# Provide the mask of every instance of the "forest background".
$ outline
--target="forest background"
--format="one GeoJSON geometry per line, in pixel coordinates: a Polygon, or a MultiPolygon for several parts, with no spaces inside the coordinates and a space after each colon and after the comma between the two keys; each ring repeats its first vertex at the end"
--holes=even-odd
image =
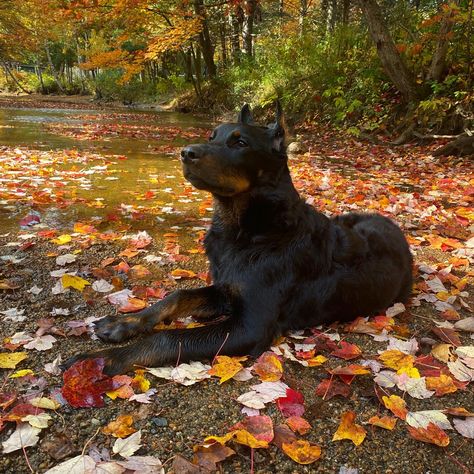
{"type": "Polygon", "coordinates": [[[472,64],[473,0],[438,1],[434,0],[180,0],[3,0],[0,5],[0,90],[8,91],[73,94],[91,94],[99,101],[120,101],[125,104],[166,102],[178,110],[223,112],[248,102],[259,109],[280,98],[289,118],[336,125],[354,135],[384,133],[397,137],[397,143],[443,134],[470,134],[473,114],[473,69],[472,64]]]}

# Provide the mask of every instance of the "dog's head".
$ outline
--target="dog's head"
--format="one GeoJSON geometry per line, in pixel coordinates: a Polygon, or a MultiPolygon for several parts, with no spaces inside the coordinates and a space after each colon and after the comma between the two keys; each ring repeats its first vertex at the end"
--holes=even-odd
{"type": "Polygon", "coordinates": [[[259,186],[271,185],[277,182],[283,170],[287,169],[287,159],[285,141],[285,129],[280,105],[277,101],[275,122],[265,127],[254,124],[249,105],[244,105],[238,116],[236,123],[225,123],[218,126],[211,134],[208,143],[188,145],[181,152],[181,159],[185,178],[197,188],[206,190],[218,196],[233,196],[253,189],[259,186]]]}

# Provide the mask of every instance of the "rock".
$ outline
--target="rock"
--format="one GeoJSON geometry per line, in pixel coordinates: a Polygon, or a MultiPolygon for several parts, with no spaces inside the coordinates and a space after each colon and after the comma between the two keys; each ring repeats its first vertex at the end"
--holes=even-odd
{"type": "Polygon", "coordinates": [[[287,148],[287,152],[291,154],[298,154],[303,152],[303,148],[300,142],[296,142],[296,141],[290,143],[287,148]]]}

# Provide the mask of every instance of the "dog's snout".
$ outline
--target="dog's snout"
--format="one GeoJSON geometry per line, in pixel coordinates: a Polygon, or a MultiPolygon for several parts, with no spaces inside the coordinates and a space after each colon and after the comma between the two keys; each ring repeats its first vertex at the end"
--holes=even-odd
{"type": "Polygon", "coordinates": [[[181,150],[181,161],[184,163],[193,163],[199,160],[200,156],[200,155],[199,151],[191,146],[187,146],[181,150]]]}

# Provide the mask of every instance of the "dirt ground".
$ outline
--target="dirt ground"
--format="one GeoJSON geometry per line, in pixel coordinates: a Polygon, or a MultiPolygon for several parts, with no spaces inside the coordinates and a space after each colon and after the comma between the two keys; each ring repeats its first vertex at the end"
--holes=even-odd
{"type": "MultiPolygon", "coordinates": [[[[0,332],[3,343],[2,352],[27,351],[28,357],[14,369],[0,369],[2,376],[0,442],[5,443],[17,426],[6,418],[16,405],[42,395],[62,404],[51,412],[49,427],[42,429],[38,444],[0,456],[0,472],[7,474],[43,472],[83,452],[103,461],[118,459],[111,451],[116,438],[101,431],[109,422],[124,414],[133,416],[133,429],[141,431],[141,447],[134,455],[159,457],[166,472],[210,472],[201,467],[176,468],[177,455],[192,461],[195,448],[209,435],[223,436],[233,425],[246,417],[237,398],[261,381],[255,373],[249,381],[230,380],[221,384],[215,376],[189,386],[145,374],[155,392],[149,404],[104,396],[104,408],[73,408],[61,397],[62,375],[46,371],[44,366],[61,356],[62,360],[83,351],[102,347],[101,341],[93,340],[83,321],[116,313],[116,309],[100,293],[89,288],[52,294],[58,279],[50,274],[64,267],[91,282],[102,278],[112,283],[115,289],[129,288],[149,303],[158,300],[156,292],[205,285],[207,263],[202,251],[202,226],[206,226],[210,213],[203,210],[207,197],[200,195],[192,214],[188,212],[171,216],[153,213],[154,227],[146,227],[153,241],[133,256],[118,255],[129,247],[126,237],[141,230],[141,216],[124,221],[103,218],[82,223],[96,228],[73,232],[74,221],[64,228],[34,226],[0,233],[0,273],[0,312],[15,308],[27,317],[3,317],[0,332]],[[54,336],[52,348],[44,350],[26,349],[10,341],[17,332],[54,336]],[[130,267],[141,265],[149,271],[124,272],[111,268],[123,261],[130,267]],[[173,278],[173,269],[188,269],[192,278],[173,278]],[[76,255],[73,262],[58,266],[57,257],[66,254],[76,255]],[[13,379],[9,377],[19,369],[29,369],[33,372],[13,379]],[[52,239],[68,234],[72,240],[58,244],[52,239]],[[146,255],[162,256],[160,263],[143,260],[146,255]],[[104,260],[113,257],[114,263],[104,267],[104,260]],[[105,232],[114,232],[117,238],[104,237],[105,232]],[[30,290],[35,287],[43,289],[37,294],[30,290]]],[[[445,340],[432,331],[437,323],[452,323],[472,317],[472,254],[467,243],[472,231],[472,165],[466,161],[452,160],[437,163],[428,158],[431,148],[418,147],[397,149],[378,147],[309,128],[301,128],[303,153],[291,157],[290,164],[295,184],[309,203],[329,214],[355,209],[383,212],[399,220],[410,239],[417,263],[414,296],[431,295],[395,317],[390,335],[405,341],[415,337],[419,345],[414,357],[428,355],[445,340]],[[435,276],[441,278],[448,294],[430,292],[425,283],[435,276]],[[439,300],[452,305],[452,312],[440,307],[439,300]],[[433,268],[429,273],[421,264],[433,268]]],[[[268,448],[254,449],[232,442],[227,443],[236,453],[218,464],[218,472],[293,473],[465,473],[474,471],[474,448],[472,440],[453,429],[447,430],[450,444],[444,447],[414,439],[408,432],[406,422],[399,418],[393,431],[367,424],[371,416],[392,416],[376,394],[375,372],[355,377],[350,386],[350,394],[327,399],[316,394],[317,386],[330,375],[328,371],[338,366],[378,360],[379,353],[387,349],[387,340],[337,326],[322,329],[361,349],[356,360],[343,360],[323,351],[328,360],[318,367],[307,367],[281,356],[283,369],[281,381],[304,396],[304,418],[312,425],[309,433],[297,436],[321,447],[321,458],[310,465],[298,464],[272,443],[268,448]],[[356,422],[367,430],[366,438],[358,447],[350,440],[332,441],[343,414],[351,410],[356,413],[356,422]]],[[[460,407],[474,412],[473,385],[456,380],[454,392],[417,399],[397,387],[384,389],[386,394],[396,394],[404,399],[410,412],[460,407]]],[[[25,183],[4,185],[0,179],[1,213],[18,212],[18,220],[25,215],[29,203],[13,203],[12,190],[29,192],[25,183]]],[[[259,412],[271,417],[274,427],[285,422],[285,417],[273,401],[259,412]]],[[[472,332],[455,330],[460,341],[449,348],[454,359],[455,346],[473,346],[472,332]]],[[[175,200],[183,199],[182,188],[171,195],[175,200]]],[[[64,206],[80,206],[84,203],[65,200],[64,206]]],[[[2,147],[0,157],[13,153],[9,147],[2,147]]],[[[288,337],[285,341],[292,349],[297,340],[288,337]]],[[[131,206],[142,196],[128,196],[131,206]]],[[[55,204],[33,204],[32,210],[55,204]]],[[[250,368],[254,361],[248,359],[243,365],[250,368]]],[[[80,108],[87,103],[73,102],[80,108]]]]}

